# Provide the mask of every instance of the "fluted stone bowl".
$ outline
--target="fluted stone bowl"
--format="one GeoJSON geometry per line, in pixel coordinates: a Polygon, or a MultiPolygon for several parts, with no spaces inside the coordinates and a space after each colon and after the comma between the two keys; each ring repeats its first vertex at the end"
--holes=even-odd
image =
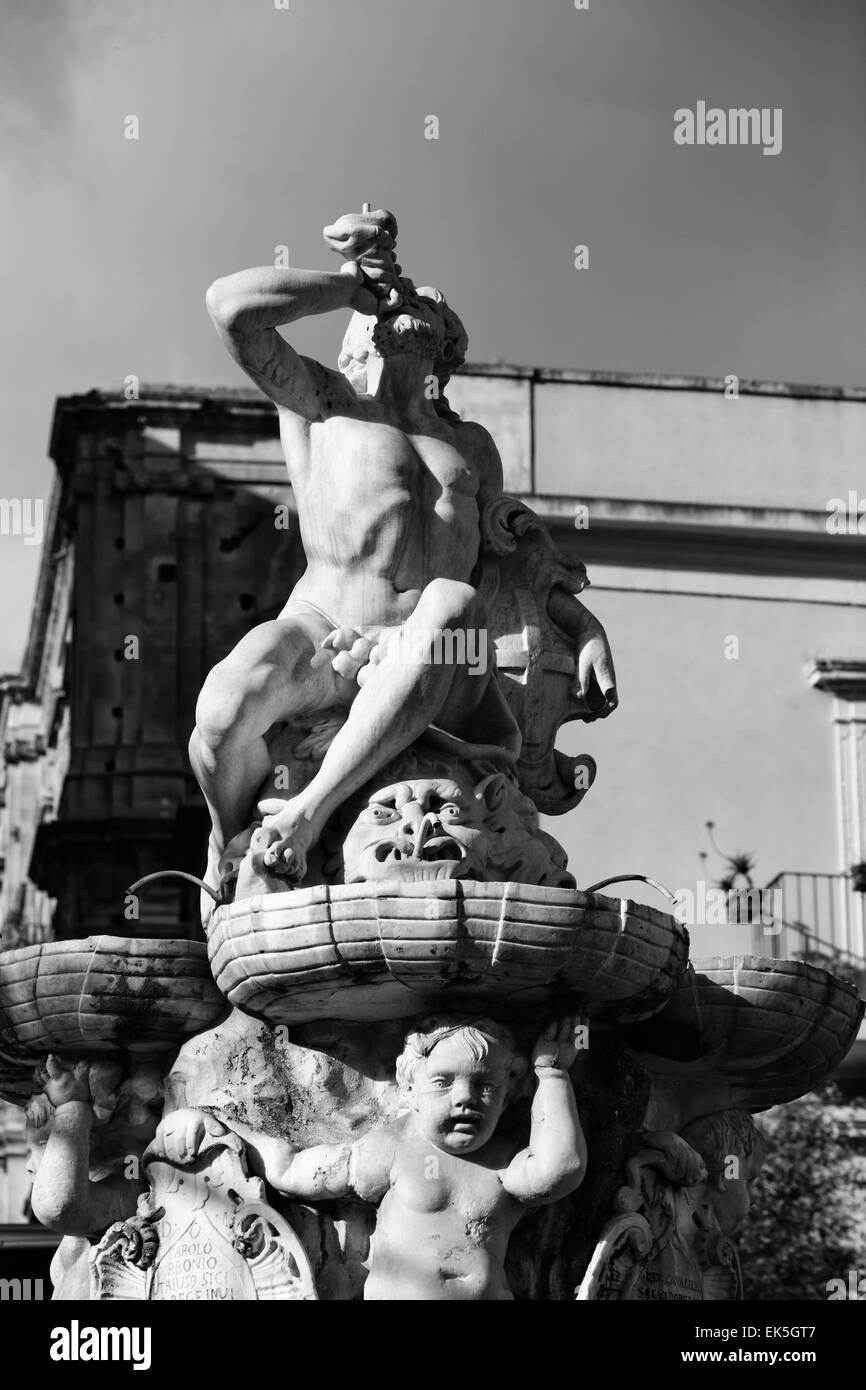
{"type": "Polygon", "coordinates": [[[437,880],[426,882],[371,882],[260,895],[218,908],[211,919],[208,947],[214,979],[231,1004],[272,1023],[294,1024],[324,1018],[375,1020],[407,1017],[453,1005],[533,1007],[565,995],[594,1021],[608,1022],[646,1019],[666,1003],[687,965],[688,933],[673,917],[641,904],[565,889],[460,880],[437,880]]]}
{"type": "Polygon", "coordinates": [[[82,1056],[122,1049],[133,1052],[165,1051],[214,1023],[226,1006],[211,977],[204,943],[179,940],[96,936],[81,940],[46,942],[0,953],[0,1053],[11,1059],[37,1059],[49,1052],[72,1053],[82,1056]]]}
{"type": "Polygon", "coordinates": [[[648,1022],[627,1032],[628,1045],[651,1071],[686,1078],[693,1072],[707,1088],[727,1093],[726,1103],[756,1110],[792,1100],[826,1081],[853,1045],[866,1007],[853,985],[824,970],[796,960],[735,956],[695,961],[661,1012],[648,1022]]]}

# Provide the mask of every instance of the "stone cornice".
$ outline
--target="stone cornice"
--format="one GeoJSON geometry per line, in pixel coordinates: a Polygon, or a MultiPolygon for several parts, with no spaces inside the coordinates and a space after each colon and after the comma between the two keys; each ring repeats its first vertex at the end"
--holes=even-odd
{"type": "Polygon", "coordinates": [[[830,694],[839,699],[854,703],[866,700],[866,660],[844,659],[839,660],[817,659],[808,664],[803,670],[809,684],[814,688],[830,694]]]}

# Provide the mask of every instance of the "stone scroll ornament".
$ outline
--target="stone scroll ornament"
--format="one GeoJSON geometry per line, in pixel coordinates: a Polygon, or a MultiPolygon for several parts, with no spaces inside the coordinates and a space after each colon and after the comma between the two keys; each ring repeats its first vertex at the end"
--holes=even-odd
{"type": "Polygon", "coordinates": [[[614,1214],[605,1226],[576,1295],[578,1301],[725,1301],[742,1297],[742,1280],[736,1247],[731,1237],[739,1230],[749,1211],[752,1185],[757,1179],[765,1151],[764,1139],[747,1111],[731,1111],[694,1120],[680,1135],[662,1131],[641,1135],[640,1147],[626,1165],[627,1182],[614,1195],[614,1214]]]}
{"type": "Polygon", "coordinates": [[[150,1185],[133,1220],[112,1224],[91,1256],[91,1300],[202,1301],[315,1300],[317,1296],[309,1260],[291,1225],[267,1202],[264,1181],[248,1174],[242,1141],[210,1117],[187,1112],[164,1124],[144,1158],[150,1185]],[[193,1136],[199,1124],[202,1137],[183,1140],[194,1145],[194,1159],[181,1164],[165,1156],[162,1134],[174,1135],[184,1123],[193,1136]]]}

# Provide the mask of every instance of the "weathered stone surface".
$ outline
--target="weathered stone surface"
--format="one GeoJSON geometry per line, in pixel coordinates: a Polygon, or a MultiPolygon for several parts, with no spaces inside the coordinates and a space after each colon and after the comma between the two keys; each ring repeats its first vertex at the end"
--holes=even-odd
{"type": "MultiPolygon", "coordinates": [[[[336,1142],[301,1146],[264,1135],[235,1118],[231,1127],[245,1139],[250,1162],[256,1163],[273,1189],[299,1200],[316,1202],[351,1197],[378,1207],[364,1299],[510,1299],[504,1266],[509,1234],[527,1210],[562,1199],[581,1184],[586,1171],[586,1150],[569,1073],[586,1030],[568,1018],[545,1029],[531,1050],[534,1092],[528,1135],[499,1122],[508,1103],[521,1091],[529,1062],[509,1030],[491,1020],[461,1016],[431,1018],[408,1034],[395,1068],[401,1114],[336,1142]]],[[[174,1163],[189,1161],[208,1151],[208,1121],[197,1111],[180,1111],[164,1119],[156,1143],[174,1163]]]]}
{"type": "MultiPolygon", "coordinates": [[[[164,1081],[165,1114],[137,1185],[115,1180],[103,1137],[95,1160],[90,1114],[116,1115],[118,1155],[130,1152],[130,1134],[112,1097],[123,1068],[112,1063],[57,1064],[42,1078],[56,1118],[47,1117],[47,1157],[52,1144],[73,1144],[77,1166],[42,1159],[34,1206],[58,1229],[72,1233],[56,1262],[61,1297],[78,1296],[91,1243],[107,1227],[91,1297],[108,1298],[309,1297],[340,1301],[365,1297],[382,1195],[332,1176],[356,1146],[401,1141],[413,1108],[394,1066],[411,1021],[318,1021],[291,1028],[268,1025],[235,1009],[217,1026],[186,1040],[164,1081]],[[246,1212],[256,1224],[255,1250],[266,1255],[253,1270],[236,1258],[238,1202],[200,1222],[190,1183],[197,1192],[234,1191],[268,1209],[246,1212]],[[310,1203],[311,1191],[289,1176],[297,1156],[313,1153],[316,1170],[327,1153],[330,1190],[310,1203]],[[202,1271],[174,1267],[186,1231],[207,1278],[179,1291],[175,1278],[202,1271]],[[161,1224],[167,1193],[174,1213],[161,1224]],[[162,1249],[159,1277],[148,1271],[162,1249]],[[219,1278],[205,1265],[210,1257],[218,1260],[219,1278]]],[[[671,1094],[652,1057],[622,1043],[641,1029],[597,1033],[575,1076],[580,1121],[588,1152],[584,1178],[578,1189],[534,1211],[529,1203],[503,1253],[498,1285],[481,1285],[472,1296],[543,1299],[596,1298],[729,1298],[737,1292],[730,1238],[744,1214],[741,1200],[757,1169],[748,1166],[733,1185],[712,1172],[715,1128],[744,1122],[709,1112],[718,1102],[712,1073],[695,1062],[671,1094]],[[665,1107],[679,1133],[647,1134],[665,1107]],[[636,1194],[631,1206],[616,1194],[625,1186],[636,1194]]],[[[529,1142],[532,1120],[519,1089],[496,1129],[496,1142],[513,1155],[529,1142]]],[[[536,1022],[504,1006],[519,1054],[531,1048],[536,1022]]],[[[740,1152],[747,1165],[753,1144],[724,1140],[724,1153],[740,1152]]],[[[722,986],[715,1002],[735,1009],[738,996],[722,986]]],[[[400,1297],[387,1282],[372,1297],[400,1297]]],[[[433,1138],[424,1153],[438,1163],[439,1145],[433,1138]]],[[[712,1054],[715,1068],[724,1072],[724,1048],[712,1054]]],[[[461,1211],[463,1184],[458,1181],[453,1198],[461,1211]]],[[[391,1259],[391,1279],[403,1278],[391,1259]]],[[[492,1158],[491,1140],[479,1152],[492,1158]]]]}
{"type": "Polygon", "coordinates": [[[46,942],[0,954],[0,1047],[13,1056],[38,1058],[50,1052],[70,1052],[77,1056],[122,1048],[135,1052],[171,1050],[185,1037],[214,1022],[224,1007],[208,971],[205,947],[198,942],[98,936],[79,941],[46,942]]]}
{"type": "Polygon", "coordinates": [[[95,1300],[140,1299],[151,1301],[315,1300],[316,1292],[308,1259],[292,1227],[266,1202],[262,1181],[248,1176],[239,1139],[216,1125],[192,1163],[180,1164],[163,1159],[158,1138],[145,1159],[151,1188],[140,1204],[137,1223],[122,1222],[110,1227],[91,1257],[91,1298],[95,1300]]]}
{"type": "Polygon", "coordinates": [[[719,1111],[740,1108],[757,1111],[791,1100],[820,1085],[833,1072],[853,1044],[866,1006],[849,983],[804,962],[742,956],[699,961],[684,974],[666,1006],[655,1018],[626,1032],[627,1047],[654,1080],[653,1126],[678,1128],[693,1118],[719,1111]]]}
{"type": "Polygon", "coordinates": [[[406,1017],[437,1007],[437,1000],[488,1003],[533,1009],[567,995],[595,1021],[637,1021],[662,1008],[686,966],[688,935],[671,916],[642,905],[571,890],[462,880],[390,882],[314,888],[240,901],[215,912],[209,927],[209,950],[214,977],[229,1001],[275,1023],[290,1024],[328,1016],[365,1019],[406,1017]]]}
{"type": "MultiPolygon", "coordinates": [[[[596,776],[592,758],[557,755],[554,738],[563,721],[607,716],[618,702],[607,636],[575,596],[587,582],[582,563],[565,560],[536,516],[503,494],[500,457],[486,432],[452,412],[442,391],[466,349],[466,332],[439,292],[408,281],[394,258],[395,218],[366,208],[326,229],[326,242],[347,261],[337,275],[264,267],[216,282],[207,303],[224,344],[275,404],[309,565],[277,618],[254,627],[212,671],[201,694],[189,753],[213,820],[204,901],[212,984],[200,954],[184,943],[93,941],[0,958],[0,1048],[18,1061],[48,1052],[31,1109],[43,1149],[33,1208],[74,1242],[57,1261],[65,1286],[78,1288],[87,1257],[96,1300],[712,1300],[738,1296],[735,1235],[746,1214],[764,1147],[749,1113],[815,1085],[835,1066],[854,1034],[864,1007],[848,987],[805,965],[738,958],[687,971],[688,934],[670,914],[576,889],[560,846],[539,827],[538,812],[576,807],[596,776]],[[297,354],[276,330],[303,315],[353,308],[337,373],[297,354]],[[165,1077],[138,1096],[129,1051],[162,1052],[165,1077]],[[134,1182],[120,1176],[108,1138],[134,1140],[134,1182]],[[128,1083],[140,1104],[118,1103],[128,1083]]],[[[173,487],[175,438],[143,441],[147,468],[173,487]]],[[[21,1066],[4,1062],[3,1086],[21,1087],[21,1066]]]]}
{"type": "Polygon", "coordinates": [[[710,1116],[686,1127],[682,1135],[671,1132],[645,1133],[626,1165],[626,1183],[616,1192],[612,1205],[614,1213],[604,1227],[577,1294],[578,1301],[725,1301],[743,1296],[739,1262],[731,1236],[738,1231],[749,1211],[752,1185],[758,1177],[765,1150],[764,1142],[747,1111],[731,1111],[710,1116]]]}

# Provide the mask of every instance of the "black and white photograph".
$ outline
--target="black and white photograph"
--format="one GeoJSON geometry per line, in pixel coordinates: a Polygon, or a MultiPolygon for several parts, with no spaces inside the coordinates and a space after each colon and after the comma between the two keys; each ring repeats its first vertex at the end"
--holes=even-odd
{"type": "Polygon", "coordinates": [[[838,1304],[866,1300],[866,11],[864,0],[51,0],[0,0],[0,181],[4,209],[0,581],[0,1327],[30,1326],[28,1352],[51,1384],[81,1361],[164,1375],[220,1367],[256,1328],[286,1329],[244,1309],[201,1315],[178,1352],[182,1316],[157,1302],[590,1302],[548,1338],[554,1355],[596,1333],[612,1372],[719,1363],[808,1364],[827,1375],[857,1324],[838,1304]]]}

